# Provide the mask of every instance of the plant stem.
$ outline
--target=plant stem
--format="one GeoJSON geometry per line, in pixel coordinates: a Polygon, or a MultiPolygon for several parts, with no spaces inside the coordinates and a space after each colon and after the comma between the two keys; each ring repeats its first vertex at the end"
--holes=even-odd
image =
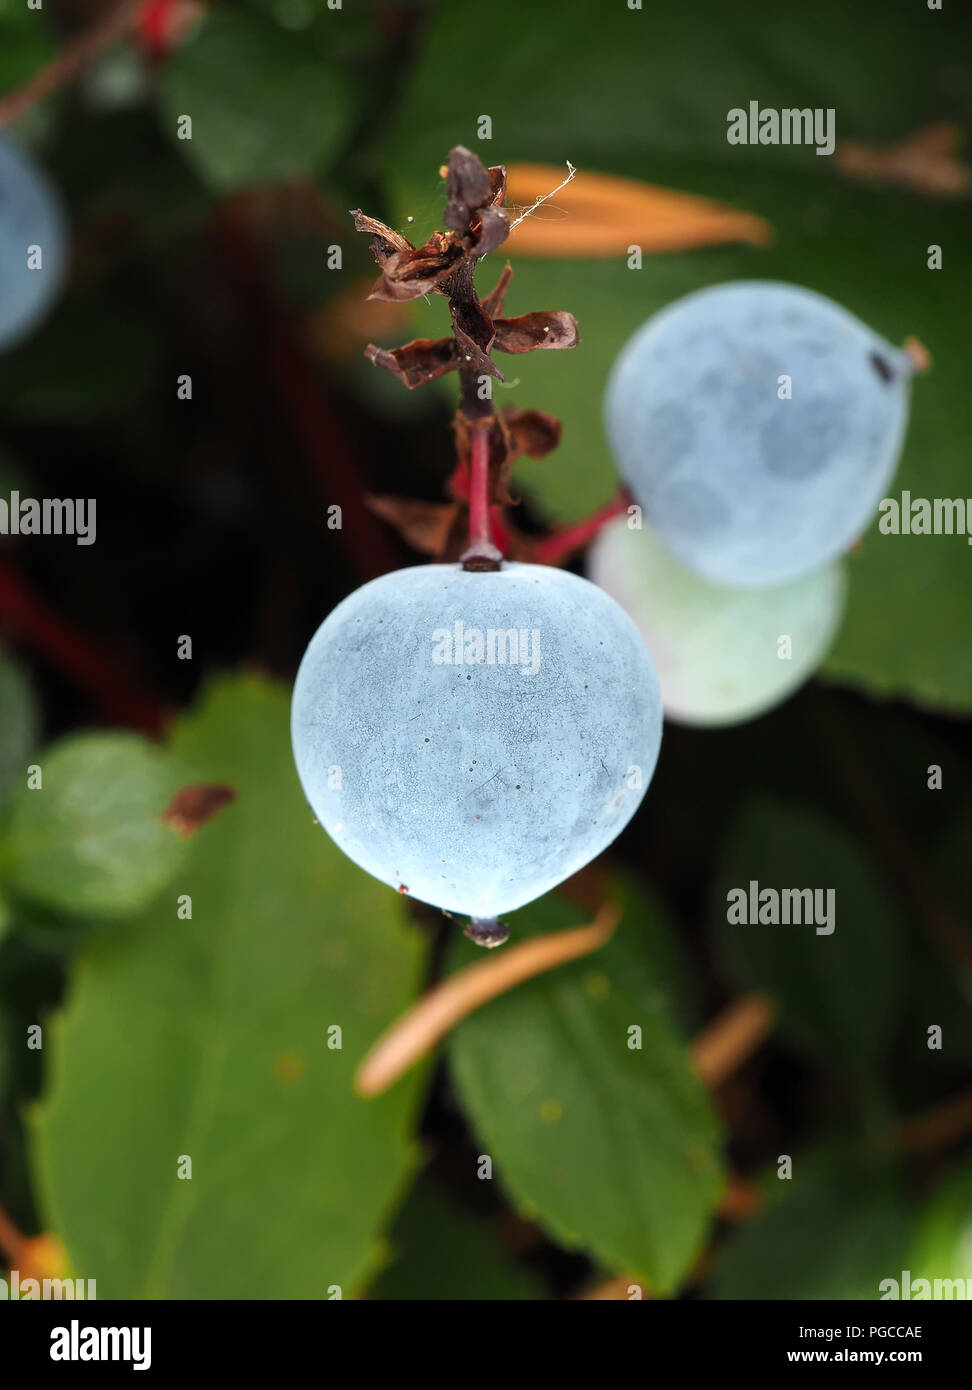
{"type": "Polygon", "coordinates": [[[590,517],[560,529],[537,543],[533,558],[536,563],[559,565],[574,551],[581,548],[595,538],[609,521],[626,514],[629,503],[628,495],[621,490],[608,504],[590,517]]]}
{"type": "Polygon", "coordinates": [[[470,571],[494,571],[500,568],[503,556],[493,542],[490,525],[489,490],[489,469],[490,421],[473,429],[471,433],[470,493],[469,504],[469,527],[470,545],[461,558],[463,568],[470,571]]]}
{"type": "Polygon", "coordinates": [[[112,44],[129,33],[138,22],[143,0],[122,0],[68,45],[45,67],[0,100],[0,129],[17,121],[40,100],[81,77],[112,44]]]}

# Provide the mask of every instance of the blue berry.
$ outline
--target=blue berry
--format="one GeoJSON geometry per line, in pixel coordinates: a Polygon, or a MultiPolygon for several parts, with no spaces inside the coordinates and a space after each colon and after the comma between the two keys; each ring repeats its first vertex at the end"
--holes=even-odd
{"type": "Polygon", "coordinates": [[[67,229],[59,200],[51,187],[28,156],[12,140],[0,138],[0,348],[9,346],[29,333],[45,315],[59,292],[65,274],[67,254],[67,229]],[[31,261],[41,263],[31,269],[31,261]]]}
{"type": "Polygon", "coordinates": [[[774,588],[748,589],[718,587],[679,564],[647,529],[632,530],[622,518],[602,530],[588,553],[587,574],[619,603],[636,622],[656,663],[666,717],[685,724],[712,727],[730,725],[755,717],[778,705],[815,671],[831,643],[845,605],[845,584],[840,561],[774,588]]]}
{"type": "Polygon", "coordinates": [[[768,282],[738,282],[690,294],[649,319],[622,350],[608,384],[605,425],[619,469],[660,541],[679,561],[718,585],[773,586],[816,570],[841,554],[867,527],[894,472],[905,432],[912,361],[832,301],[800,287],[768,282]]]}
{"type": "Polygon", "coordinates": [[[658,685],[650,656],[632,621],[606,594],[586,581],[556,568],[512,563],[493,573],[468,573],[459,566],[433,564],[388,574],[356,590],[331,613],[312,639],[297,674],[292,707],[292,737],[296,764],[305,793],[321,825],[351,859],[382,882],[423,901],[479,920],[473,938],[494,945],[502,934],[491,919],[532,901],[587,864],[617,836],[636,810],[653,773],[660,744],[662,715],[658,685]]]}

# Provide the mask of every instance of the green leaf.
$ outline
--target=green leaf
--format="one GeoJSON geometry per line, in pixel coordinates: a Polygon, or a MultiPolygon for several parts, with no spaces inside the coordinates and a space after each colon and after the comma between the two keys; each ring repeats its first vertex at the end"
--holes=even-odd
{"type": "Polygon", "coordinates": [[[73,980],[68,1007],[55,1028],[51,1088],[37,1125],[36,1157],[53,1229],[65,1240],[76,1269],[97,1275],[99,1297],[241,1298],[325,1298],[335,1284],[349,1297],[370,1273],[378,1251],[378,1231],[414,1163],[410,1133],[421,1082],[421,1070],[375,1102],[358,1099],[352,1088],[353,1072],[368,1046],[413,997],[422,948],[405,930],[399,898],[348,862],[311,819],[292,766],[286,692],[252,678],[221,680],[176,731],[173,748],[200,780],[228,782],[238,797],[199,830],[175,889],[191,899],[192,920],[178,918],[175,891],[130,926],[92,935],[73,980]],[[180,1154],[192,1159],[192,1180],[176,1177],[180,1154]],[[327,1043],[334,1025],[342,1030],[340,1051],[327,1043]]]}
{"type": "Polygon", "coordinates": [[[934,1284],[935,1280],[969,1280],[968,1289],[972,1292],[972,1163],[967,1159],[952,1171],[922,1206],[917,1217],[911,1248],[905,1267],[910,1270],[912,1286],[917,1278],[926,1278],[934,1284]]]}
{"type": "MultiPolygon", "coordinates": [[[[718,1124],[707,1094],[694,1073],[643,955],[643,924],[628,918],[609,943],[592,957],[554,970],[507,993],[464,1021],[450,1037],[449,1057],[461,1098],[501,1180],[523,1212],[568,1246],[583,1246],[610,1268],[643,1279],[654,1292],[666,1293],[677,1287],[699,1249],[721,1189],[718,1124]],[[640,1050],[628,1047],[634,1025],[642,1030],[640,1050]]],[[[578,924],[577,910],[550,895],[512,919],[560,927],[578,924]]],[[[457,942],[452,963],[469,963],[470,949],[457,942]]]]}
{"type": "Polygon", "coordinates": [[[764,1183],[769,1200],[761,1211],[728,1238],[717,1264],[707,1296],[721,1300],[880,1299],[880,1281],[900,1274],[912,1224],[890,1170],[860,1166],[851,1153],[843,1150],[795,1157],[791,1179],[778,1179],[773,1172],[764,1183]]]}
{"type": "Polygon", "coordinates": [[[32,9],[16,0],[5,0],[4,12],[0,19],[0,91],[7,93],[31,77],[53,57],[55,51],[47,13],[32,9]]]}
{"type": "Polygon", "coordinates": [[[624,869],[615,869],[610,880],[611,897],[619,903],[624,923],[633,940],[629,957],[631,966],[637,973],[639,988],[653,993],[665,1009],[669,1011],[683,1030],[692,1030],[700,1021],[698,990],[692,967],[673,923],[663,910],[655,895],[641,878],[624,869]]]}
{"type": "MultiPolygon", "coordinates": [[[[726,7],[717,0],[696,0],[689,23],[680,7],[606,7],[598,0],[575,0],[552,15],[511,0],[492,0],[486,36],[481,15],[462,6],[442,5],[428,32],[398,119],[387,138],[390,163],[422,172],[427,187],[451,145],[460,142],[479,151],[488,163],[545,160],[593,168],[607,155],[620,171],[645,177],[645,166],[657,158],[718,158],[738,171],[771,165],[826,180],[828,161],[806,146],[728,145],[727,112],[757,95],[762,108],[837,108],[838,136],[871,139],[898,135],[936,110],[942,99],[942,75],[926,61],[964,40],[961,17],[936,15],[934,25],[924,10],[889,7],[880,0],[861,0],[851,9],[836,0],[818,0],[812,25],[799,7],[781,7],[770,25],[758,10],[726,7]],[[492,140],[478,139],[482,113],[492,115],[492,140]],[[458,62],[456,55],[480,51],[484,62],[458,62]],[[489,43],[501,45],[501,59],[486,62],[489,43]],[[880,61],[876,61],[874,33],[881,33],[880,61]]],[[[964,86],[947,108],[969,116],[970,96],[964,86]]]]}
{"type": "MultiPolygon", "coordinates": [[[[815,813],[775,802],[759,801],[745,806],[737,818],[718,869],[711,913],[718,944],[738,988],[769,993],[780,1007],[779,1030],[801,1049],[873,1087],[891,1040],[890,1031],[901,986],[901,935],[896,910],[879,878],[845,831],[815,813]],[[812,889],[821,894],[834,891],[833,933],[818,934],[818,925],[728,921],[729,892],[741,888],[749,901],[751,881],[760,889],[812,889]]],[[[820,907],[826,910],[826,897],[820,897],[820,907]]]]}
{"type": "Polygon", "coordinates": [[[393,1255],[391,1261],[368,1290],[368,1300],[454,1301],[528,1300],[541,1298],[541,1288],[535,1279],[500,1248],[497,1232],[491,1232],[484,1222],[447,1200],[426,1175],[411,1190],[395,1219],[388,1238],[393,1255]]]}
{"type": "MultiPolygon", "coordinates": [[[[737,278],[770,278],[804,284],[837,300],[894,343],[913,333],[930,348],[935,367],[914,385],[912,417],[892,496],[966,498],[967,442],[972,434],[972,397],[964,388],[967,328],[964,306],[972,296],[972,262],[952,254],[941,272],[927,269],[927,246],[963,247],[972,236],[969,201],[941,201],[850,180],[808,146],[729,146],[726,113],[757,95],[762,108],[835,108],[838,139],[891,143],[933,119],[969,117],[969,90],[945,92],[941,79],[962,36],[957,15],[931,25],[924,10],[896,10],[871,0],[852,10],[838,0],[823,0],[810,27],[798,7],[775,16],[772,26],[711,0],[694,7],[692,25],[677,6],[642,13],[582,0],[552,23],[543,7],[527,10],[516,0],[497,0],[489,14],[496,33],[515,35],[499,64],[472,66],[454,60],[482,43],[479,15],[458,5],[441,7],[385,151],[401,230],[414,239],[440,223],[445,192],[437,171],[452,144],[465,142],[489,162],[541,161],[620,175],[722,201],[766,218],[776,233],[769,247],[732,246],[645,257],[643,270],[628,270],[626,259],[538,261],[517,257],[515,232],[508,249],[516,272],[506,311],[569,310],[578,318],[582,344],[573,350],[496,358],[514,386],[495,391],[498,402],[539,408],[561,418],[564,438],[554,456],[518,462],[515,479],[556,521],[572,522],[606,503],[618,483],[601,424],[604,388],[611,365],[627,338],[656,310],[694,289],[737,278]],[[566,93],[587,93],[584,121],[565,121],[566,93]],[[483,112],[493,118],[492,141],[478,142],[477,122],[483,112]],[[881,31],[881,62],[873,61],[871,34],[881,31]]],[[[967,581],[968,549],[963,536],[883,536],[874,524],[849,562],[850,593],[845,623],[824,669],[831,678],[879,694],[957,711],[972,709],[972,588],[967,581]]],[[[435,297],[415,309],[416,331],[426,337],[446,332],[443,301],[435,297]]],[[[478,272],[483,293],[501,269],[506,247],[478,272]]],[[[456,384],[445,377],[439,388],[453,396],[456,384]]]]}
{"type": "Polygon", "coordinates": [[[345,125],[346,80],[339,66],[308,45],[300,33],[287,31],[254,13],[240,10],[209,12],[163,67],[159,83],[161,117],[168,133],[213,191],[221,195],[248,185],[285,180],[317,170],[336,153],[345,125]],[[192,118],[192,139],[178,139],[179,122],[184,115],[192,118]]]}
{"type": "Polygon", "coordinates": [[[25,778],[27,761],[38,733],[38,717],[33,690],[28,677],[22,666],[6,654],[0,653],[0,803],[5,802],[12,791],[16,780],[25,778]]]}
{"type": "Polygon", "coordinates": [[[23,785],[13,805],[5,854],[9,862],[9,882],[15,891],[47,907],[82,916],[120,916],[139,910],[152,900],[185,860],[186,844],[161,818],[176,791],[186,782],[186,770],[166,752],[134,734],[90,733],[70,737],[37,757],[43,784],[32,789],[23,785]]]}

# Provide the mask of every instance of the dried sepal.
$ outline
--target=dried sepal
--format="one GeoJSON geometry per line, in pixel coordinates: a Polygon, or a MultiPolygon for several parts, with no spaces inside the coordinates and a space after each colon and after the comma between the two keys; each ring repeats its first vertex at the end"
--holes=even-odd
{"type": "Polygon", "coordinates": [[[454,338],[416,339],[402,347],[388,350],[369,343],[363,354],[370,362],[387,370],[405,385],[407,389],[412,390],[457,368],[459,360],[459,346],[454,338]]]}
{"type": "Polygon", "coordinates": [[[509,354],[518,354],[540,349],[553,350],[573,348],[580,341],[577,323],[573,315],[564,311],[527,313],[514,318],[498,318],[493,321],[495,348],[509,354]]]}
{"type": "Polygon", "coordinates": [[[439,289],[442,282],[449,277],[464,254],[462,247],[447,235],[435,231],[423,247],[409,247],[392,252],[384,261],[381,274],[373,287],[369,298],[398,302],[412,300],[439,289]]]}
{"type": "Polygon", "coordinates": [[[446,186],[448,201],[444,216],[445,225],[460,239],[467,254],[474,260],[499,247],[509,234],[509,219],[499,204],[505,194],[505,168],[486,169],[477,156],[463,146],[457,146],[450,153],[446,186]]]}
{"type": "Polygon", "coordinates": [[[501,207],[505,201],[507,186],[507,171],[504,165],[490,166],[487,171],[489,179],[490,191],[490,201],[492,206],[501,207]]]}
{"type": "Polygon", "coordinates": [[[459,520],[457,551],[461,548],[464,531],[462,524],[464,508],[460,502],[439,503],[387,495],[366,495],[364,501],[371,511],[394,527],[407,543],[420,553],[442,559],[446,554],[455,524],[459,520]]]}
{"type": "MultiPolygon", "coordinates": [[[[452,484],[453,501],[445,505],[385,497],[371,499],[370,506],[399,530],[412,547],[448,560],[459,558],[467,569],[483,558],[483,537],[478,537],[479,551],[464,550],[473,431],[488,431],[488,501],[511,558],[528,558],[537,540],[520,534],[497,509],[515,502],[508,489],[513,463],[520,457],[543,458],[560,441],[560,422],[542,412],[507,407],[499,412],[482,388],[482,377],[505,379],[489,356],[494,348],[510,354],[574,347],[580,339],[575,318],[567,312],[534,312],[511,318],[502,317],[513,270],[506,263],[493,290],[481,302],[474,286],[474,268],[480,258],[500,246],[509,234],[510,222],[502,207],[506,194],[506,169],[502,166],[487,167],[465,146],[452,149],[445,170],[448,201],[444,217],[446,232],[434,232],[423,246],[415,247],[397,232],[358,211],[354,213],[356,227],[371,236],[373,253],[381,271],[369,297],[393,302],[409,301],[432,292],[449,298],[453,338],[419,339],[391,351],[369,344],[364,353],[369,360],[389,371],[410,390],[455,369],[461,378],[460,399],[454,422],[460,464],[452,484]],[[456,484],[456,477],[464,479],[465,492],[456,484]]],[[[481,567],[497,568],[492,555],[481,567]]]]}
{"type": "Polygon", "coordinates": [[[372,239],[371,248],[377,264],[382,267],[391,256],[397,252],[414,249],[408,239],[376,219],[369,217],[359,209],[351,211],[356,230],[370,235],[372,239]]]}
{"type": "Polygon", "coordinates": [[[539,459],[545,456],[559,445],[562,431],[561,422],[555,417],[536,409],[520,409],[511,406],[506,408],[502,414],[516,455],[539,459]]]}
{"type": "Polygon", "coordinates": [[[484,310],[493,320],[502,315],[505,303],[505,297],[513,276],[512,266],[507,262],[494,289],[480,301],[484,310]]]}

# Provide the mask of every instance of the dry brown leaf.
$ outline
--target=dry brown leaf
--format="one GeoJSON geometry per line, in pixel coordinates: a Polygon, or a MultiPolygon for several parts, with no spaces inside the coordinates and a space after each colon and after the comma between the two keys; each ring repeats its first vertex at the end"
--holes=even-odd
{"type": "Polygon", "coordinates": [[[698,1075],[712,1089],[717,1088],[758,1048],[769,1035],[775,1023],[775,1010],[769,999],[755,993],[733,1001],[723,1012],[710,1022],[695,1040],[692,1047],[692,1057],[698,1075]]]}
{"type": "Polygon", "coordinates": [[[441,558],[445,553],[451,537],[456,519],[462,510],[459,503],[440,503],[386,495],[366,495],[363,499],[370,510],[394,527],[412,548],[422,553],[441,558]]]}
{"type": "MultiPolygon", "coordinates": [[[[626,255],[629,246],[638,245],[647,253],[738,241],[762,246],[770,239],[771,227],[763,219],[694,195],[674,191],[615,176],[581,171],[554,198],[513,228],[509,238],[511,253],[527,256],[558,257],[605,257],[626,255]]],[[[507,169],[507,200],[519,206],[528,206],[563,179],[561,168],[523,163],[507,169]]]]}
{"type": "Polygon", "coordinates": [[[381,1094],[433,1047],[464,1017],[526,980],[603,947],[616,928],[620,914],[614,903],[605,903],[592,924],[529,939],[489,959],[467,967],[437,984],[406,1011],[376,1042],[358,1068],[354,1083],[359,1094],[369,1097],[381,1094]]]}
{"type": "Polygon", "coordinates": [[[459,346],[453,338],[435,339],[417,339],[399,348],[387,350],[370,343],[366,346],[364,354],[367,360],[386,369],[410,390],[414,389],[456,368],[459,360],[459,346]]]}
{"type": "Polygon", "coordinates": [[[971,170],[960,160],[961,134],[957,127],[945,122],[922,127],[897,145],[875,146],[861,142],[843,141],[834,152],[834,164],[843,173],[853,178],[906,187],[929,196],[961,196],[969,191],[971,170]]]}

